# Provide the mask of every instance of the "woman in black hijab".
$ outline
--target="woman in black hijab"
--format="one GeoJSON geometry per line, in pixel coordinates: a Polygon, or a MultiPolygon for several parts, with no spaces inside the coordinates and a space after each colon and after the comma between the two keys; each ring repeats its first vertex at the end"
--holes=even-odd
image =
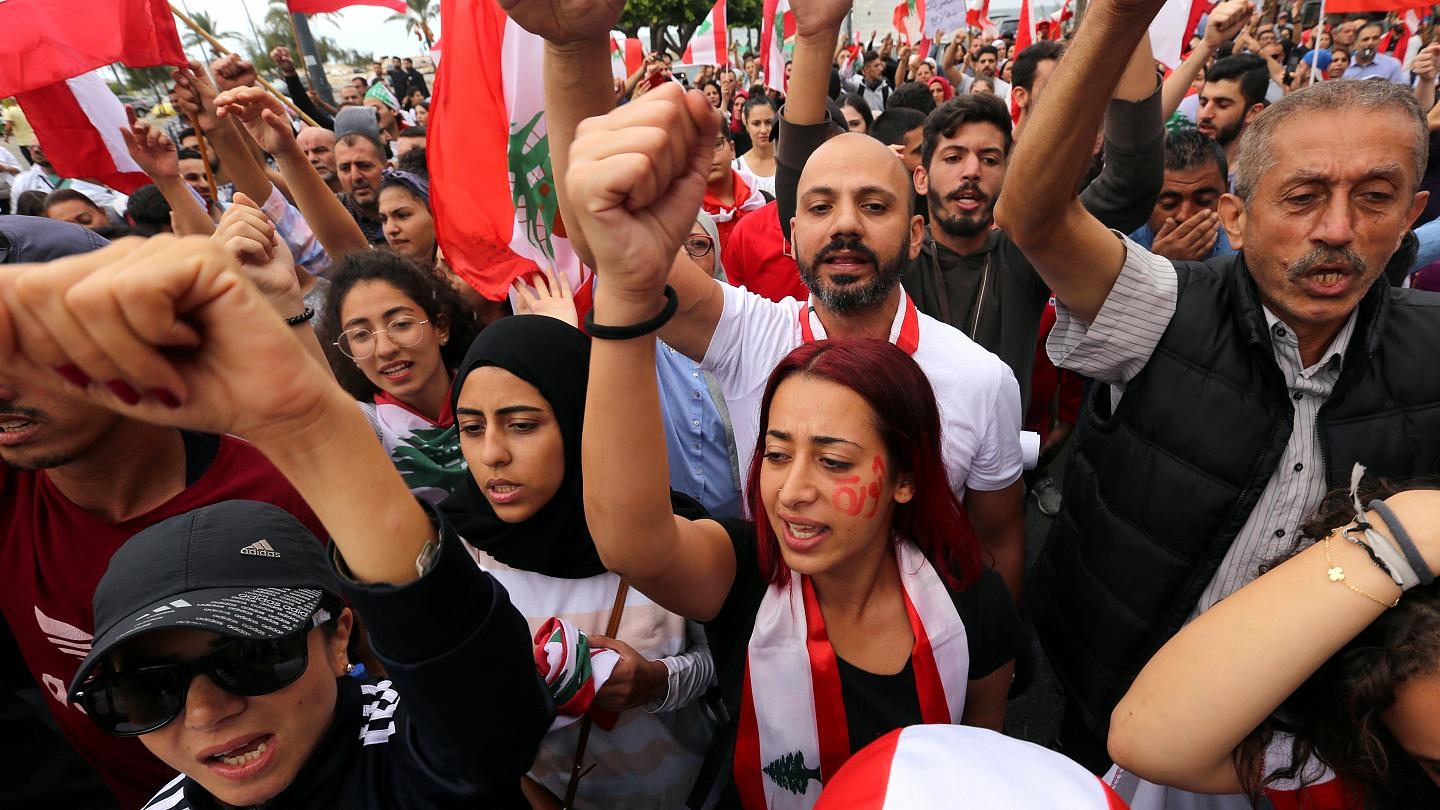
{"type": "MultiPolygon", "coordinates": [[[[677,807],[685,802],[710,733],[697,698],[712,681],[713,663],[700,631],[632,590],[621,594],[621,579],[605,570],[589,534],[584,515],[580,449],[589,359],[589,340],[576,329],[553,317],[521,314],[494,322],[475,340],[456,374],[452,394],[462,450],[471,476],[442,506],[461,536],[472,545],[477,562],[503,584],[533,631],[553,615],[568,620],[590,636],[591,645],[619,651],[622,660],[595,698],[597,707],[621,712],[613,729],[590,733],[585,759],[599,765],[581,781],[575,807],[677,807]],[[615,640],[602,636],[616,611],[621,615],[615,640]]],[[[564,795],[576,750],[579,727],[571,724],[547,734],[530,776],[555,795],[564,795]]],[[[704,511],[692,502],[680,512],[704,511]]]]}

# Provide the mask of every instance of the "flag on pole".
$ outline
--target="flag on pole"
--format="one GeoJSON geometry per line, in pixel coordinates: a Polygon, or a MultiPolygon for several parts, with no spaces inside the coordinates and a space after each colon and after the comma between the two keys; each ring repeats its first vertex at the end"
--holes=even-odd
{"type": "Polygon", "coordinates": [[[1021,0],[1018,23],[1013,49],[1013,53],[1017,55],[1036,41],[1034,20],[1031,10],[1030,0],[1021,0]]]}
{"type": "Polygon", "coordinates": [[[625,44],[626,38],[623,32],[612,30],[609,45],[612,73],[612,79],[624,79],[628,77],[629,73],[626,66],[625,55],[625,44]]]}
{"type": "Polygon", "coordinates": [[[1195,30],[1201,17],[1211,6],[1210,0],[1168,0],[1150,25],[1149,32],[1154,58],[1169,70],[1173,70],[1179,66],[1187,49],[1190,36],[1195,30]]]}
{"type": "Polygon", "coordinates": [[[52,85],[118,61],[132,67],[186,64],[186,60],[167,0],[46,0],[12,0],[0,3],[0,31],[6,32],[0,44],[0,98],[52,85]]]}
{"type": "Polygon", "coordinates": [[[1432,4],[1430,0],[1327,0],[1326,9],[1326,14],[1377,13],[1384,13],[1409,9],[1428,9],[1432,4]]]}
{"type": "Polygon", "coordinates": [[[398,13],[406,13],[408,7],[405,0],[287,0],[287,6],[290,12],[312,14],[335,12],[347,7],[356,6],[376,6],[388,8],[398,13]]]}
{"type": "Polygon", "coordinates": [[[972,27],[978,28],[982,27],[982,21],[989,22],[988,14],[989,6],[989,0],[966,0],[966,16],[967,24],[972,27]]]}
{"type": "Polygon", "coordinates": [[[726,0],[717,0],[708,15],[696,29],[687,46],[681,60],[681,64],[690,65],[711,65],[722,66],[728,64],[728,31],[726,21],[726,0]]]}
{"type": "Polygon", "coordinates": [[[892,14],[892,25],[899,34],[903,43],[909,44],[911,40],[909,32],[908,19],[912,17],[917,17],[919,21],[917,32],[923,35],[924,22],[926,9],[924,0],[898,0],[892,14]]]}
{"type": "Polygon", "coordinates": [[[40,88],[17,94],[16,98],[25,112],[40,144],[56,173],[65,178],[90,179],[128,194],[152,182],[129,154],[120,131],[129,127],[126,108],[109,88],[98,72],[90,72],[40,88]]]}
{"type": "Polygon", "coordinates": [[[793,37],[797,29],[794,15],[790,8],[790,0],[764,0],[760,43],[762,64],[767,87],[785,92],[785,43],[793,37]]]}
{"type": "Polygon", "coordinates": [[[580,309],[587,307],[589,271],[583,268],[570,245],[559,217],[558,198],[549,152],[541,72],[534,68],[543,62],[544,42],[509,20],[495,0],[441,0],[441,19],[448,50],[437,77],[427,141],[437,238],[448,262],[459,276],[492,301],[506,298],[512,280],[546,266],[568,275],[580,309]]]}

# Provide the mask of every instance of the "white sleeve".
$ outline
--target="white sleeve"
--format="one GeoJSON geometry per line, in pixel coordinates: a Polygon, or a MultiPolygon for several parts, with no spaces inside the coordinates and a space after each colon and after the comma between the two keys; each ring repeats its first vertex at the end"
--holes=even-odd
{"type": "Polygon", "coordinates": [[[1023,455],[1020,443],[1020,435],[1022,424],[1021,399],[1018,383],[1008,367],[1000,363],[999,380],[985,418],[985,430],[964,483],[966,488],[981,491],[996,491],[1009,486],[1019,479],[1023,471],[1023,455]]]}
{"type": "Polygon", "coordinates": [[[777,363],[795,344],[799,308],[793,298],[777,303],[749,291],[716,281],[722,288],[724,308],[701,364],[702,369],[714,375],[727,400],[737,399],[754,390],[762,388],[777,363]]]}
{"type": "Polygon", "coordinates": [[[686,629],[688,648],[677,655],[659,659],[667,669],[667,692],[663,697],[643,706],[645,712],[654,713],[675,711],[688,705],[707,691],[715,682],[715,670],[713,658],[704,629],[698,622],[686,620],[686,629]]]}
{"type": "Polygon", "coordinates": [[[1047,340],[1046,349],[1054,364],[1111,385],[1124,385],[1136,376],[1148,362],[1174,315],[1178,299],[1178,279],[1175,267],[1169,260],[1152,253],[1118,232],[1125,245],[1126,255],[1122,269],[1093,323],[1087,326],[1073,315],[1060,300],[1056,305],[1057,321],[1047,340]]]}

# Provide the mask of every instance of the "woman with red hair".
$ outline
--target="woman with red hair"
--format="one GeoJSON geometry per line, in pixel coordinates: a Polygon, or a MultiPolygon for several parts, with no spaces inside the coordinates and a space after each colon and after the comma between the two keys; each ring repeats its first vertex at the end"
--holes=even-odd
{"type": "Polygon", "coordinates": [[[940,420],[933,391],[920,367],[902,350],[884,341],[821,340],[797,347],[773,370],[763,394],[758,445],[748,476],[749,521],[686,520],[669,512],[665,448],[653,365],[653,336],[594,341],[583,440],[587,521],[606,566],[664,608],[706,622],[723,702],[733,722],[718,734],[709,759],[717,764],[734,752],[733,772],[723,781],[721,807],[811,808],[824,784],[855,751],[896,728],[922,723],[962,723],[1000,730],[1021,631],[1002,580],[983,565],[979,543],[948,483],[941,456],[940,420]]]}

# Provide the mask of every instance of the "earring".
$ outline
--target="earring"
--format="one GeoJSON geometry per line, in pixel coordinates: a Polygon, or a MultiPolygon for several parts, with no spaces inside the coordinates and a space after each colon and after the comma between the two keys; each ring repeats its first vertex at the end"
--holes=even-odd
{"type": "Polygon", "coordinates": [[[352,674],[356,666],[352,663],[347,662],[344,670],[346,675],[352,674]]]}

